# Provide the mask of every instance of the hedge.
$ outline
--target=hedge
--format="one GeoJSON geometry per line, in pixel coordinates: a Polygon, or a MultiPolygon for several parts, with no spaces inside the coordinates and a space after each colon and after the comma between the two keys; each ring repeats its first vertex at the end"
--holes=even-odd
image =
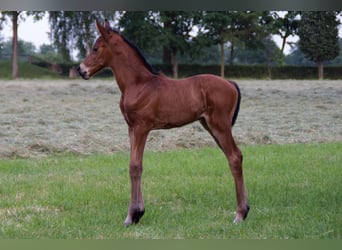
{"type": "MultiPolygon", "coordinates": [[[[283,66],[268,67],[263,65],[236,65],[232,66],[225,66],[225,78],[236,78],[259,79],[318,79],[318,72],[317,67],[283,66]]],[[[220,75],[220,65],[179,65],[178,69],[180,77],[185,77],[193,75],[207,73],[211,74],[220,75]]],[[[342,67],[324,67],[324,74],[326,79],[342,79],[342,67]]],[[[165,75],[172,76],[172,65],[160,65],[152,65],[157,69],[161,70],[165,75]]]]}
{"type": "MultiPolygon", "coordinates": [[[[232,79],[236,78],[257,79],[318,79],[318,72],[317,67],[301,66],[278,66],[270,67],[263,65],[237,65],[229,66],[225,66],[225,77],[232,79]]],[[[180,64],[178,67],[178,71],[179,77],[186,77],[199,74],[211,74],[220,75],[220,65],[198,65],[180,64]]],[[[342,66],[326,66],[324,69],[324,75],[325,79],[342,79],[342,66]]],[[[153,67],[168,76],[172,77],[172,65],[160,64],[154,64],[153,67]]],[[[65,76],[69,76],[69,68],[77,66],[76,64],[59,64],[60,75],[65,76]]],[[[113,75],[109,69],[105,69],[96,75],[100,77],[109,77],[113,75]]],[[[38,65],[43,67],[46,65],[38,65]]]]}

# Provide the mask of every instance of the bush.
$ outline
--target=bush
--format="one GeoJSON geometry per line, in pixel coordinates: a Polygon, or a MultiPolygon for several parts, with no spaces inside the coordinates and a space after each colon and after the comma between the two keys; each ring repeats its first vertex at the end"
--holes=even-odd
{"type": "MultiPolygon", "coordinates": [[[[227,65],[225,68],[225,77],[228,78],[265,79],[318,79],[318,74],[317,67],[303,66],[280,66],[270,67],[263,65],[235,65],[231,66],[227,65]]],[[[178,69],[180,77],[186,77],[199,74],[211,74],[220,75],[220,65],[195,65],[181,64],[178,69]]],[[[342,67],[330,67],[328,66],[324,68],[325,78],[328,79],[342,79],[342,67]]],[[[159,64],[155,64],[154,67],[164,73],[165,75],[172,76],[172,65],[159,64]]]]}
{"type": "MultiPolygon", "coordinates": [[[[299,79],[297,80],[306,79],[318,79],[318,74],[317,67],[307,66],[275,66],[269,67],[265,65],[225,65],[225,77],[232,79],[236,78],[255,79],[299,79]]],[[[178,64],[179,77],[187,77],[199,74],[209,74],[220,75],[220,65],[183,64],[178,64]]],[[[331,66],[324,67],[325,79],[342,79],[342,67],[331,66]]],[[[78,63],[64,63],[62,64],[57,64],[59,75],[68,77],[70,68],[78,66],[78,63]]],[[[172,77],[172,65],[168,64],[153,64],[152,66],[157,70],[168,76],[172,77]]],[[[96,74],[97,77],[112,77],[113,75],[110,69],[104,69],[96,74]]],[[[52,67],[45,62],[34,62],[35,65],[47,68],[52,67]]]]}

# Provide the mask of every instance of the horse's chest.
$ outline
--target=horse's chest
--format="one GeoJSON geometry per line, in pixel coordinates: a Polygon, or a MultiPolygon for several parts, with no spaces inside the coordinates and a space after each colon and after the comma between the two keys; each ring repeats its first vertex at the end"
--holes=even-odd
{"type": "Polygon", "coordinates": [[[121,99],[120,105],[121,111],[127,123],[130,125],[142,120],[148,119],[149,116],[151,116],[152,108],[151,104],[145,99],[123,96],[121,99]]]}

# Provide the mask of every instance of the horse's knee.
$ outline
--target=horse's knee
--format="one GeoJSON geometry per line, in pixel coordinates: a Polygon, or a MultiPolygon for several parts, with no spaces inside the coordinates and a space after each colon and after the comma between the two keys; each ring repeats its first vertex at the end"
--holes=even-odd
{"type": "Polygon", "coordinates": [[[131,177],[140,177],[142,175],[143,167],[141,163],[135,163],[131,162],[129,168],[129,172],[131,177]]]}

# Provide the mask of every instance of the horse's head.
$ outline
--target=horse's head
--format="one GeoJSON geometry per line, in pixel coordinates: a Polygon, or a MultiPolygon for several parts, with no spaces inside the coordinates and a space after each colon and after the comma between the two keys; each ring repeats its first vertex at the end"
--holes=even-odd
{"type": "Polygon", "coordinates": [[[96,21],[96,27],[100,34],[93,46],[92,50],[89,54],[79,66],[77,69],[79,73],[83,78],[83,79],[87,80],[96,73],[104,68],[109,66],[110,64],[111,57],[110,40],[114,34],[111,31],[108,21],[106,19],[104,27],[96,21]]]}

